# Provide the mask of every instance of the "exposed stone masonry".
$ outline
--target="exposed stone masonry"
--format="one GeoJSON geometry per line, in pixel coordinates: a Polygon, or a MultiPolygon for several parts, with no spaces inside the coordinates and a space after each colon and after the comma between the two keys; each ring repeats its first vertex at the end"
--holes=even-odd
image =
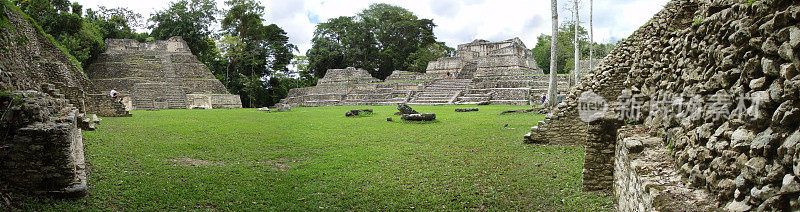
{"type": "MultiPolygon", "coordinates": [[[[291,89],[287,98],[282,100],[281,104],[309,106],[396,104],[402,103],[435,105],[444,104],[482,104],[486,103],[506,105],[529,105],[532,96],[537,98],[546,91],[548,78],[538,69],[531,53],[518,38],[496,42],[477,40],[470,43],[459,45],[455,57],[440,58],[429,63],[425,74],[402,71],[395,71],[384,81],[373,78],[364,70],[352,68],[328,70],[316,87],[291,89]]],[[[559,76],[560,87],[564,92],[569,89],[570,76],[559,76]]]]}
{"type": "Polygon", "coordinates": [[[8,17],[9,25],[0,32],[0,76],[0,185],[0,189],[11,189],[37,193],[50,193],[74,196],[86,195],[86,177],[81,130],[94,130],[99,119],[87,112],[105,116],[130,116],[128,112],[109,98],[92,98],[93,84],[56,46],[21,15],[6,7],[0,7],[8,17]]]}
{"type": "Polygon", "coordinates": [[[618,211],[713,211],[718,208],[718,203],[706,189],[693,189],[687,186],[673,165],[674,161],[669,154],[669,149],[665,147],[663,139],[654,135],[655,132],[636,127],[626,127],[619,130],[620,135],[616,139],[614,165],[614,189],[617,200],[618,211]]]}
{"type": "Polygon", "coordinates": [[[125,104],[129,110],[202,108],[206,109],[219,108],[241,108],[241,101],[237,95],[230,95],[225,87],[215,78],[204,64],[200,63],[190,51],[187,44],[179,37],[173,37],[165,41],[156,41],[143,43],[130,39],[106,39],[107,49],[93,64],[87,68],[87,74],[94,83],[96,91],[108,93],[111,89],[116,88],[125,104]]]}
{"type": "Polygon", "coordinates": [[[82,113],[59,94],[57,90],[51,89],[49,94],[31,90],[12,93],[18,97],[20,102],[16,102],[9,97],[0,97],[0,106],[9,109],[3,110],[3,117],[0,123],[3,127],[0,132],[3,141],[0,145],[0,182],[5,182],[16,188],[22,188],[28,191],[53,193],[69,195],[82,195],[86,193],[87,188],[81,129],[77,127],[82,118],[82,113]]]}
{"type": "MultiPolygon", "coordinates": [[[[800,210],[799,155],[800,141],[800,106],[797,102],[800,79],[797,68],[800,64],[800,2],[787,0],[733,1],[676,1],[670,2],[649,22],[620,44],[609,56],[587,75],[563,103],[558,105],[540,126],[532,129],[525,139],[537,142],[587,144],[585,167],[607,167],[612,155],[590,158],[589,152],[607,152],[626,138],[594,140],[592,145],[586,139],[598,136],[585,134],[591,127],[577,117],[577,98],[586,91],[597,93],[609,102],[615,102],[619,96],[637,96],[642,105],[612,105],[612,110],[641,110],[641,116],[624,118],[624,123],[643,125],[654,130],[674,161],[672,166],[693,192],[708,191],[717,208],[730,211],[761,210],[800,210]],[[713,104],[705,104],[690,113],[677,111],[668,113],[656,110],[651,113],[649,109],[662,99],[688,102],[697,95],[701,102],[723,101],[729,103],[728,111],[744,111],[743,116],[727,116],[715,119],[713,104]]],[[[631,186],[642,186],[635,183],[629,186],[621,186],[614,191],[621,199],[633,190],[644,196],[644,191],[631,186]]],[[[584,184],[589,191],[594,187],[605,188],[608,182],[585,177],[584,184]]],[[[614,175],[632,173],[631,166],[619,166],[614,175]]],[[[634,176],[629,182],[647,182],[640,176],[634,176]]],[[[584,177],[596,173],[585,168],[584,177]]],[[[661,151],[652,146],[646,146],[645,150],[661,151]]],[[[620,209],[636,207],[620,205],[620,209]]]]}

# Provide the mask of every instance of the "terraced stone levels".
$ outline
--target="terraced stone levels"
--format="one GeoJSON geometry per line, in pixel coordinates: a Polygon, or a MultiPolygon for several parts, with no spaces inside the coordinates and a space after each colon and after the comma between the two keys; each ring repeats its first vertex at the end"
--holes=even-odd
{"type": "Polygon", "coordinates": [[[216,79],[205,65],[199,62],[195,56],[191,53],[186,43],[179,37],[173,37],[167,40],[144,43],[129,39],[108,39],[106,52],[100,55],[96,61],[87,68],[87,74],[96,86],[96,90],[107,91],[116,88],[128,109],[144,110],[151,109],[176,109],[199,108],[209,109],[218,108],[241,108],[241,101],[237,95],[231,95],[223,85],[216,79]]]}
{"type": "MultiPolygon", "coordinates": [[[[548,84],[547,78],[537,66],[530,51],[519,38],[497,42],[491,42],[484,40],[476,40],[470,43],[459,45],[455,56],[442,58],[430,62],[425,73],[395,71],[384,81],[370,77],[367,71],[353,68],[328,70],[324,78],[320,79],[316,87],[292,89],[286,99],[282,100],[281,104],[308,106],[357,105],[373,105],[405,103],[423,105],[470,104],[529,105],[532,100],[545,93],[548,84]]],[[[568,92],[570,77],[566,76],[559,76],[559,90],[568,92]]]]}

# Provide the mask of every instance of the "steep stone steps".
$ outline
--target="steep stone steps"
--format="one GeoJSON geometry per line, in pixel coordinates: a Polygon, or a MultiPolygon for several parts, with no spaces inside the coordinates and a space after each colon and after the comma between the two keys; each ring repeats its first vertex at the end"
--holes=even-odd
{"type": "Polygon", "coordinates": [[[477,70],[477,63],[469,63],[465,65],[464,66],[458,74],[457,72],[457,79],[470,79],[474,78],[474,75],[477,70]]]}
{"type": "Polygon", "coordinates": [[[434,82],[426,87],[413,98],[410,102],[410,104],[431,104],[435,105],[440,104],[452,104],[463,91],[468,89],[472,84],[472,79],[443,79],[434,82]]]}

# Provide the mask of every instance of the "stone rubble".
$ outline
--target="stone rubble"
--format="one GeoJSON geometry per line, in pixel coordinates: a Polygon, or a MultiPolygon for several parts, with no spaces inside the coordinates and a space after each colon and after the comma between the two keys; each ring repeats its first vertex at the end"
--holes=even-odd
{"type": "Polygon", "coordinates": [[[477,108],[457,108],[456,107],[455,112],[475,112],[480,110],[477,108]]]}
{"type": "Polygon", "coordinates": [[[436,114],[432,113],[418,113],[416,114],[404,114],[400,117],[404,120],[409,121],[432,121],[436,119],[436,114]]]}

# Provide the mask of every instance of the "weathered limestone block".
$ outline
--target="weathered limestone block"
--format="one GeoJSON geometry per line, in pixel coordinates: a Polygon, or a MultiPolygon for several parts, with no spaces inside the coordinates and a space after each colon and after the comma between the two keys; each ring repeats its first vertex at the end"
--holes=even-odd
{"type": "Polygon", "coordinates": [[[362,114],[366,115],[374,113],[372,109],[361,109],[359,110],[351,110],[345,113],[346,118],[347,117],[351,117],[358,116],[362,114]]]}
{"type": "Polygon", "coordinates": [[[617,138],[617,131],[623,122],[613,115],[607,115],[590,123],[587,129],[586,146],[586,151],[584,161],[584,168],[583,189],[589,191],[603,191],[607,192],[611,191],[613,184],[614,168],[614,151],[617,138]]]}
{"type": "Polygon", "coordinates": [[[419,113],[412,108],[406,104],[399,104],[397,108],[400,112],[398,113],[403,114],[417,114],[419,113]]]}
{"type": "Polygon", "coordinates": [[[614,170],[614,194],[618,200],[617,205],[619,211],[713,211],[717,210],[715,197],[705,190],[691,188],[682,181],[681,176],[674,165],[675,163],[669,155],[669,149],[663,146],[663,139],[653,136],[641,131],[646,130],[634,127],[626,127],[620,130],[615,149],[614,170]]]}
{"type": "Polygon", "coordinates": [[[11,94],[16,97],[0,96],[0,107],[5,115],[0,122],[3,127],[0,132],[4,136],[0,153],[0,182],[4,183],[33,192],[39,192],[73,196],[82,196],[86,194],[86,177],[81,130],[78,125],[80,114],[79,110],[68,103],[66,99],[56,98],[34,91],[24,91],[11,94]]]}
{"type": "Polygon", "coordinates": [[[475,112],[480,110],[477,108],[457,108],[456,107],[455,112],[475,112]]]}
{"type": "Polygon", "coordinates": [[[411,121],[431,121],[435,120],[436,116],[436,114],[430,113],[425,113],[419,114],[404,114],[400,117],[404,120],[411,121]]]}
{"type": "Polygon", "coordinates": [[[277,107],[278,108],[278,112],[284,112],[289,111],[291,110],[291,106],[287,104],[278,104],[277,107]]]}

